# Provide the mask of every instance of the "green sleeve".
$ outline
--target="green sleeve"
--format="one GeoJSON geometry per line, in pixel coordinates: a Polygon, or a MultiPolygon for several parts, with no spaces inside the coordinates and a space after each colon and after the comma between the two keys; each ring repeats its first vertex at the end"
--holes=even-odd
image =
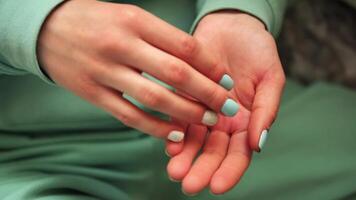
{"type": "Polygon", "coordinates": [[[289,2],[288,0],[198,0],[198,15],[193,25],[192,30],[194,30],[197,24],[204,16],[208,14],[219,10],[230,9],[235,9],[252,15],[260,19],[264,23],[266,27],[275,37],[277,36],[281,26],[284,13],[287,6],[289,2]]]}
{"type": "Polygon", "coordinates": [[[1,0],[0,3],[0,74],[19,75],[31,73],[41,77],[44,81],[51,82],[41,70],[38,63],[36,53],[36,46],[37,40],[41,27],[47,16],[62,0],[1,0]]]}

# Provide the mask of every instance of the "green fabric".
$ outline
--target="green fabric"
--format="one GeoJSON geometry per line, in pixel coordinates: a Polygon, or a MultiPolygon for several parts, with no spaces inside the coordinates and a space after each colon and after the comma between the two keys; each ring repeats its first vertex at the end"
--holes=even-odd
{"type": "Polygon", "coordinates": [[[243,0],[218,0],[220,1],[212,0],[198,0],[198,15],[194,23],[191,31],[193,31],[197,24],[201,19],[201,18],[210,13],[213,12],[226,9],[235,9],[244,12],[248,13],[260,19],[265,25],[268,30],[275,36],[277,36],[281,26],[283,15],[288,4],[288,0],[251,0],[247,1],[243,0]]]}
{"type": "Polygon", "coordinates": [[[69,131],[59,134],[48,132],[39,136],[35,133],[16,133],[0,131],[0,199],[11,200],[45,199],[82,200],[92,199],[113,200],[131,199],[140,200],[166,199],[175,200],[195,199],[200,200],[270,199],[355,199],[356,165],[354,146],[356,127],[354,120],[356,113],[356,92],[339,87],[321,83],[305,88],[288,80],[282,103],[279,117],[270,132],[270,136],[262,153],[255,155],[248,171],[239,185],[229,192],[221,196],[213,196],[206,191],[195,197],[186,197],[181,193],[179,183],[169,182],[165,170],[167,159],[164,154],[164,142],[160,140],[147,136],[128,128],[115,130],[69,131]]]}
{"type": "Polygon", "coordinates": [[[34,74],[49,82],[46,76],[41,71],[37,61],[36,48],[37,37],[41,27],[47,16],[51,11],[54,8],[64,0],[46,0],[45,4],[42,0],[22,1],[24,0],[1,0],[0,5],[0,74],[20,75],[28,73],[34,74]]]}

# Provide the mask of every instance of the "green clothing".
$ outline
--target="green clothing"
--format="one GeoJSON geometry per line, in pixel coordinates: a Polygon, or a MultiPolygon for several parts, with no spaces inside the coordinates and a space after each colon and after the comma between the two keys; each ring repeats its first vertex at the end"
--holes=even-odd
{"type": "MultiPolygon", "coordinates": [[[[46,17],[62,0],[31,1],[15,0],[0,0],[0,162],[0,199],[11,200],[34,199],[48,200],[61,199],[69,200],[100,199],[114,200],[119,199],[188,199],[180,191],[178,184],[169,182],[165,174],[166,159],[163,152],[163,142],[127,127],[109,115],[63,89],[51,84],[38,65],[36,54],[36,43],[39,31],[46,17]]],[[[356,96],[355,92],[338,87],[325,84],[317,84],[309,88],[305,88],[293,82],[289,82],[282,104],[279,119],[271,131],[271,135],[263,152],[255,157],[250,168],[240,184],[232,191],[223,196],[217,197],[204,193],[194,198],[205,199],[314,199],[355,198],[356,166],[355,154],[353,150],[356,128],[354,121],[356,96]]],[[[133,0],[124,2],[137,4],[182,29],[186,31],[208,13],[223,9],[238,9],[256,16],[265,23],[268,30],[277,35],[287,0],[252,0],[248,1],[236,0],[206,0],[198,1],[198,18],[194,16],[195,1],[187,0],[176,1],[172,0],[133,0]]]]}
{"type": "Polygon", "coordinates": [[[131,129],[104,130],[52,132],[41,133],[33,132],[25,134],[1,131],[0,136],[0,199],[11,200],[26,200],[30,199],[51,200],[122,200],[126,199],[143,200],[173,200],[196,199],[200,200],[273,199],[356,199],[356,162],[354,149],[356,126],[353,119],[356,115],[356,93],[342,88],[321,83],[305,88],[293,82],[288,82],[281,106],[279,117],[271,132],[263,152],[254,156],[251,165],[241,181],[233,190],[221,196],[213,196],[206,191],[195,197],[186,197],[181,193],[179,183],[170,182],[166,175],[165,168],[167,160],[164,154],[164,141],[143,135],[131,129]]]}

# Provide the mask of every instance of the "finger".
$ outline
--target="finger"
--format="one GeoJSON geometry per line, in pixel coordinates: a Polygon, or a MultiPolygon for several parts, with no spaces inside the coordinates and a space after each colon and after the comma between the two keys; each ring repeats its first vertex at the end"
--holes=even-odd
{"type": "Polygon", "coordinates": [[[141,32],[141,36],[145,41],[154,46],[170,54],[183,60],[188,63],[198,71],[208,77],[215,82],[219,83],[223,87],[228,90],[232,89],[234,84],[233,80],[227,72],[226,68],[220,64],[217,56],[211,52],[200,42],[192,36],[177,28],[156,17],[147,16],[150,18],[150,23],[142,23],[141,32]],[[158,28],[161,31],[157,31],[158,28]]]}
{"type": "Polygon", "coordinates": [[[173,142],[168,140],[166,141],[166,145],[165,154],[169,157],[173,157],[177,155],[183,150],[184,146],[184,140],[180,142],[173,142]]]}
{"type": "Polygon", "coordinates": [[[250,147],[256,151],[260,152],[267,138],[268,133],[268,129],[271,125],[275,119],[278,111],[280,100],[284,85],[285,81],[284,74],[282,68],[278,62],[278,66],[273,68],[279,69],[281,70],[272,70],[266,74],[262,80],[258,83],[255,96],[252,107],[251,116],[250,122],[248,127],[250,147]]]}
{"type": "MultiPolygon", "coordinates": [[[[207,128],[204,126],[194,125],[190,125],[186,133],[187,133],[187,135],[184,144],[183,151],[175,156],[172,157],[167,166],[167,171],[172,180],[176,180],[178,181],[183,179],[185,177],[189,170],[194,159],[203,145],[205,137],[207,133],[207,128]]],[[[173,143],[170,143],[171,146],[167,146],[167,148],[172,148],[173,143]]]]}
{"type": "Polygon", "coordinates": [[[120,93],[112,89],[103,87],[98,85],[88,88],[93,91],[91,96],[87,98],[91,102],[94,104],[110,113],[120,121],[127,126],[134,128],[138,130],[156,137],[163,138],[176,142],[181,142],[184,138],[184,133],[182,127],[177,126],[168,122],[157,118],[152,116],[141,110],[134,105],[130,102],[122,97],[120,93]]]}
{"type": "Polygon", "coordinates": [[[187,194],[195,194],[199,192],[205,188],[209,183],[212,177],[215,172],[219,167],[225,156],[227,152],[229,141],[230,136],[224,132],[214,130],[208,137],[206,144],[202,153],[194,163],[192,167],[186,176],[183,180],[182,186],[182,190],[187,194]]]}
{"type": "MultiPolygon", "coordinates": [[[[172,142],[168,140],[166,142],[166,147],[165,152],[167,156],[172,157],[182,152],[182,151],[184,147],[184,140],[178,143],[176,142],[172,142]]],[[[175,118],[171,118],[171,122],[174,124],[178,125],[180,127],[184,127],[184,132],[187,133],[188,125],[188,124],[182,121],[175,118]]]]}
{"type": "Polygon", "coordinates": [[[136,67],[138,69],[147,73],[185,93],[193,97],[206,105],[210,108],[217,112],[221,112],[225,115],[232,116],[237,113],[239,106],[234,100],[228,98],[228,92],[203,75],[192,68],[186,63],[142,41],[137,43],[137,51],[133,51],[127,57],[126,62],[127,65],[136,67]]]}
{"type": "Polygon", "coordinates": [[[219,168],[214,174],[211,180],[210,185],[210,189],[213,194],[222,194],[230,190],[233,186],[237,184],[248,167],[251,159],[252,154],[248,144],[247,132],[241,132],[239,133],[234,133],[231,137],[228,152],[226,157],[221,164],[219,168]]]}
{"type": "Polygon", "coordinates": [[[197,102],[182,97],[176,94],[164,87],[144,77],[133,69],[123,66],[118,66],[110,68],[110,69],[100,73],[97,78],[104,84],[110,87],[114,88],[127,94],[147,107],[152,109],[191,123],[200,124],[213,125],[217,123],[217,115],[197,102]]]}

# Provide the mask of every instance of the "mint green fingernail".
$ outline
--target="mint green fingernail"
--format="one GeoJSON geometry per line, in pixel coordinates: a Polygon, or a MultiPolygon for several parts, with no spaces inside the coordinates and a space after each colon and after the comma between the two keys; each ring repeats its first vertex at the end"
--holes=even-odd
{"type": "Polygon", "coordinates": [[[260,136],[259,142],[258,146],[259,144],[259,147],[260,151],[261,151],[267,140],[268,135],[268,131],[267,130],[263,130],[260,136]]]}
{"type": "Polygon", "coordinates": [[[219,83],[219,84],[227,90],[231,90],[232,89],[234,85],[234,81],[233,80],[229,75],[225,74],[224,74],[221,79],[219,83]]]}
{"type": "Polygon", "coordinates": [[[227,99],[221,109],[221,111],[224,115],[232,117],[233,116],[237,113],[239,109],[239,105],[233,100],[231,99],[227,99]]]}

